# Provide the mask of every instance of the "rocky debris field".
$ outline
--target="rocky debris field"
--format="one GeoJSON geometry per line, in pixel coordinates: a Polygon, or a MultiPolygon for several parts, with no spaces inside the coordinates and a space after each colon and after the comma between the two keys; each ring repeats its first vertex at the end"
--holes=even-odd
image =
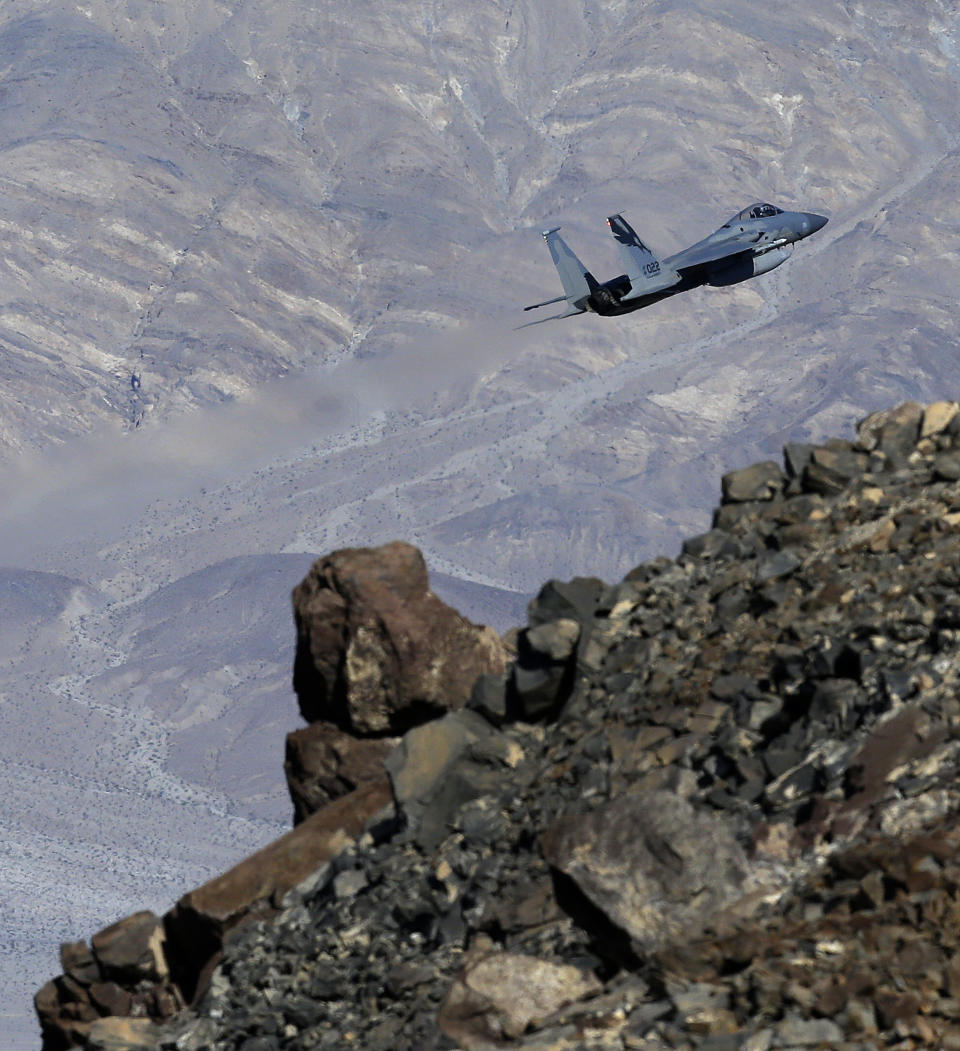
{"type": "Polygon", "coordinates": [[[960,1048],[960,858],[960,596],[960,412],[956,403],[907,404],[862,420],[854,440],[785,447],[783,466],[769,461],[726,475],[712,530],[685,542],[681,556],[642,564],[614,587],[592,578],[547,584],[530,606],[528,624],[495,645],[481,628],[416,630],[409,606],[431,601],[407,546],[338,554],[317,563],[297,595],[297,686],[315,747],[288,747],[288,765],[299,824],[284,840],[183,900],[163,921],[141,914],[63,951],[64,972],[36,1000],[48,1048],[283,1049],[700,1049],[707,1050],[960,1048]],[[442,665],[461,686],[448,692],[426,672],[442,665]]]}

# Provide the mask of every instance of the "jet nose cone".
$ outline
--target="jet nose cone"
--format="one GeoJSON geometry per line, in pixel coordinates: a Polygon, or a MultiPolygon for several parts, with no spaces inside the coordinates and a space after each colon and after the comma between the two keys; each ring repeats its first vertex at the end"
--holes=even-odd
{"type": "Polygon", "coordinates": [[[805,213],[805,218],[809,226],[808,234],[815,233],[824,227],[828,222],[828,218],[824,216],[814,213],[805,213]]]}

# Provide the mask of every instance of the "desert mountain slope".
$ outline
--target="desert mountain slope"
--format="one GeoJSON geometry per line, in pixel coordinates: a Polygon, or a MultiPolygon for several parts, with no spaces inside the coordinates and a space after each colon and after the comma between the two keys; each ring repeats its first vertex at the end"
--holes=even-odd
{"type": "MultiPolygon", "coordinates": [[[[115,856],[182,854],[194,873],[157,873],[156,908],[224,862],[225,839],[240,857],[274,835],[288,808],[273,756],[263,756],[252,810],[225,800],[224,785],[206,780],[217,764],[178,751],[177,727],[153,716],[143,698],[159,696],[175,674],[199,683],[209,665],[178,671],[174,630],[167,664],[145,662],[124,619],[147,611],[157,590],[236,557],[292,556],[407,537],[447,576],[506,593],[498,622],[546,577],[594,573],[610,579],[705,527],[721,472],[776,453],[783,441],[834,435],[867,411],[913,396],[925,402],[955,393],[960,35],[950,3],[841,5],[825,0],[757,15],[752,4],[651,3],[380,3],[349,10],[323,3],[10,0],[0,15],[0,453],[3,459],[0,564],[77,580],[81,598],[54,616],[49,654],[18,648],[4,667],[5,775],[21,786],[2,815],[46,875],[26,880],[10,856],[14,943],[30,954],[144,901],[137,867],[118,863],[103,897],[85,866],[86,844],[51,843],[44,830],[77,803],[75,781],[30,793],[15,761],[26,752],[48,771],[63,763],[62,731],[89,786],[86,828],[116,831],[115,856]],[[520,307],[560,290],[537,230],[561,221],[573,247],[604,278],[618,269],[603,217],[622,210],[653,247],[668,253],[703,236],[755,198],[829,213],[832,222],[777,271],[732,290],[701,290],[623,319],[580,318],[513,334],[520,307]],[[116,779],[116,760],[125,771],[162,772],[205,813],[185,831],[163,795],[142,812],[137,789],[116,779]],[[28,922],[37,887],[58,887],[65,867],[78,874],[75,904],[49,893],[50,924],[38,936],[28,922]],[[137,692],[100,694],[123,681],[126,662],[137,692]]],[[[255,695],[295,714],[282,655],[259,671],[255,695]]],[[[16,950],[1,981],[21,1007],[43,971],[16,950]]],[[[251,717],[231,682],[207,680],[232,725],[220,740],[238,739],[251,717]]],[[[201,602],[181,622],[185,643],[199,633],[201,602]]],[[[284,622],[274,618],[263,637],[281,638],[284,622]]]]}

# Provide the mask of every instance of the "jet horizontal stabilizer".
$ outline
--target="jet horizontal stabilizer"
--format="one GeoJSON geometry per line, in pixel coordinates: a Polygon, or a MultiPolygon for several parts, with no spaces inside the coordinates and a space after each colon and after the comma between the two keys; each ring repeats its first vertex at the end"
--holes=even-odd
{"type": "Polygon", "coordinates": [[[567,297],[562,295],[545,301],[527,306],[523,308],[525,312],[531,310],[544,306],[566,301],[567,297]]]}
{"type": "Polygon", "coordinates": [[[572,309],[566,312],[540,319],[517,326],[516,330],[544,323],[548,321],[566,318],[578,315],[587,312],[581,309],[572,309]]]}

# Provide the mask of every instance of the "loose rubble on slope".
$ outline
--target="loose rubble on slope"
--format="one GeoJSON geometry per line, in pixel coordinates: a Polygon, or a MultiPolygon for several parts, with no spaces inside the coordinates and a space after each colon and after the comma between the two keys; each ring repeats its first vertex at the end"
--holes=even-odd
{"type": "MultiPolygon", "coordinates": [[[[955,402],[908,404],[863,420],[854,442],[786,446],[783,467],[769,461],[725,476],[712,530],[685,543],[680,557],[642,564],[613,588],[591,579],[548,583],[531,605],[528,625],[509,639],[510,662],[484,639],[490,667],[469,667],[470,697],[402,690],[371,616],[312,621],[328,638],[322,645],[298,608],[300,707],[332,744],[317,746],[321,791],[300,791],[296,837],[317,821],[327,838],[298,885],[272,877],[269,894],[247,895],[201,950],[187,982],[179,978],[191,948],[175,910],[163,922],[142,918],[127,955],[106,952],[107,932],[63,950],[64,974],[37,994],[48,1047],[204,1049],[607,1049],[960,1049],[960,688],[960,413],[955,402]],[[373,716],[353,714],[343,671],[352,668],[373,716]],[[391,747],[357,758],[350,749],[388,740],[391,747]],[[337,841],[334,808],[354,821],[337,841]]],[[[343,596],[328,563],[310,574],[343,596]]],[[[224,898],[207,889],[206,930],[224,898]]],[[[311,782],[310,759],[296,758],[298,784],[311,782]]],[[[405,651],[422,658],[430,631],[405,651]]]]}

